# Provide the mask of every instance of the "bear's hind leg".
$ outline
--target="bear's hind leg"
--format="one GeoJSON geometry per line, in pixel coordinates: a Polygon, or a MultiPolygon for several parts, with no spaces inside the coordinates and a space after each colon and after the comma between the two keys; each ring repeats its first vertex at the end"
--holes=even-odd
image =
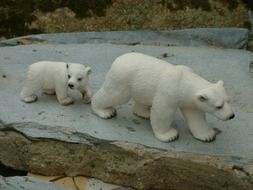
{"type": "Polygon", "coordinates": [[[210,142],[214,140],[215,140],[216,134],[216,133],[214,130],[214,129],[208,127],[207,124],[204,112],[196,109],[182,108],[181,110],[188,125],[190,131],[195,138],[205,142],[210,142]]]}
{"type": "Polygon", "coordinates": [[[26,89],[23,89],[21,93],[22,100],[27,103],[31,103],[37,101],[38,99],[37,95],[36,94],[32,94],[26,95],[26,91],[25,93],[26,89]]]}
{"type": "Polygon", "coordinates": [[[116,109],[114,108],[115,106],[123,104],[129,101],[130,97],[129,91],[123,88],[117,89],[109,88],[113,90],[110,90],[103,87],[93,96],[91,106],[94,113],[100,117],[105,119],[109,119],[115,116],[116,116],[116,109]]]}
{"type": "Polygon", "coordinates": [[[179,136],[178,131],[174,128],[171,126],[173,122],[175,113],[176,111],[176,107],[172,106],[170,107],[165,103],[163,102],[167,102],[161,99],[156,97],[153,102],[151,109],[151,113],[150,118],[153,131],[156,137],[161,141],[166,142],[170,142],[176,140],[179,136]]]}
{"type": "Polygon", "coordinates": [[[139,117],[147,119],[151,118],[150,117],[150,106],[144,105],[136,101],[135,100],[134,110],[133,108],[133,113],[139,117]]]}
{"type": "Polygon", "coordinates": [[[27,103],[31,103],[37,101],[38,97],[37,97],[36,93],[41,87],[40,81],[39,83],[36,79],[34,80],[30,79],[26,79],[25,84],[22,90],[20,95],[23,101],[27,103]]]}

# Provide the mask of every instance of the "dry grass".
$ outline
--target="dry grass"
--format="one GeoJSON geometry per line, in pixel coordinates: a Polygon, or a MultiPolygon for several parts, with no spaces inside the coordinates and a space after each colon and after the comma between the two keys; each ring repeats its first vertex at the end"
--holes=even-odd
{"type": "Polygon", "coordinates": [[[210,11],[205,11],[200,8],[196,9],[190,8],[186,6],[183,10],[171,10],[165,6],[158,0],[150,1],[152,0],[123,0],[125,1],[114,0],[112,5],[106,9],[105,16],[98,16],[91,12],[92,17],[81,18],[77,18],[74,12],[68,8],[61,8],[52,12],[44,13],[38,10],[33,13],[38,18],[30,26],[30,28],[35,28],[47,33],[58,32],[89,31],[103,31],[136,30],[161,30],[176,29],[200,27],[244,27],[248,20],[247,11],[243,4],[239,4],[235,9],[231,10],[222,3],[214,0],[210,11]]]}

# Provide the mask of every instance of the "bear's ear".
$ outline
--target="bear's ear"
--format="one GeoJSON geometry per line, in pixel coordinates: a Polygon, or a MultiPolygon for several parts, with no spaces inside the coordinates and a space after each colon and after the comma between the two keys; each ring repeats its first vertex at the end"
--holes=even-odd
{"type": "Polygon", "coordinates": [[[224,81],[222,80],[220,80],[216,83],[219,85],[224,86],[224,81]]]}
{"type": "Polygon", "coordinates": [[[92,71],[90,67],[86,67],[86,70],[85,68],[87,75],[90,75],[92,71]]]}
{"type": "Polygon", "coordinates": [[[69,68],[69,64],[67,62],[66,66],[67,70],[69,68]]]}
{"type": "Polygon", "coordinates": [[[208,100],[208,96],[205,94],[198,94],[197,97],[199,101],[204,102],[208,100]]]}

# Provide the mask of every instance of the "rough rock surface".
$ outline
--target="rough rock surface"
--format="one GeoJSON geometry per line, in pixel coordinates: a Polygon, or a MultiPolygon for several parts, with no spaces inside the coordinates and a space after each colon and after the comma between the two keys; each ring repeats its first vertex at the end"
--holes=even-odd
{"type": "Polygon", "coordinates": [[[250,190],[252,187],[252,177],[247,171],[246,165],[238,158],[229,158],[204,155],[156,150],[132,143],[103,141],[89,137],[90,139],[89,143],[68,143],[52,139],[30,139],[10,129],[1,132],[1,136],[6,138],[0,138],[0,144],[16,144],[11,148],[0,149],[1,160],[5,160],[5,164],[17,168],[46,175],[74,176],[79,175],[91,176],[106,181],[133,187],[137,189],[184,189],[193,190],[197,188],[203,188],[213,190],[217,189],[250,190]]]}
{"type": "Polygon", "coordinates": [[[5,165],[21,170],[47,175],[66,175],[70,176],[81,175],[95,177],[104,181],[132,187],[137,189],[164,190],[170,189],[181,190],[208,189],[251,190],[253,186],[253,166],[252,125],[252,106],[253,99],[252,76],[249,70],[249,64],[253,58],[253,54],[244,50],[220,49],[216,48],[170,47],[159,46],[96,44],[53,44],[49,45],[34,45],[7,47],[1,47],[0,56],[0,103],[1,107],[0,112],[0,162],[5,165]],[[209,144],[200,142],[192,138],[181,116],[177,113],[176,122],[181,135],[177,141],[170,143],[163,143],[154,138],[149,122],[132,115],[132,102],[118,108],[118,116],[110,120],[102,120],[91,113],[90,106],[82,104],[80,95],[71,91],[76,100],[74,105],[64,107],[58,104],[55,97],[40,95],[38,103],[26,104],[20,101],[19,95],[27,66],[33,62],[45,59],[80,62],[90,65],[93,70],[91,86],[94,92],[101,86],[105,75],[114,59],[123,53],[134,51],[146,53],[166,60],[174,64],[183,64],[187,65],[210,81],[224,80],[236,113],[236,119],[224,123],[212,117],[207,117],[210,126],[218,128],[223,132],[217,136],[216,141],[209,144]]]}

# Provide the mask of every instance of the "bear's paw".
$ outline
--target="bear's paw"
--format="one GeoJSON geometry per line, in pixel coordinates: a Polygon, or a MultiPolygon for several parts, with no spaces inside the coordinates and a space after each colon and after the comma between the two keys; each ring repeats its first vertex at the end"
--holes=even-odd
{"type": "Polygon", "coordinates": [[[108,108],[104,109],[98,109],[94,110],[93,108],[94,113],[98,115],[100,117],[104,119],[108,119],[112,118],[117,115],[117,113],[115,109],[113,108],[108,108]]]}
{"type": "Polygon", "coordinates": [[[194,137],[199,140],[206,142],[211,142],[215,140],[217,132],[216,134],[216,131],[214,129],[210,128],[211,129],[208,129],[204,131],[198,131],[200,132],[196,134],[196,133],[195,131],[194,137]]]}
{"type": "Polygon", "coordinates": [[[36,95],[33,95],[26,97],[22,100],[27,103],[31,103],[37,101],[38,97],[36,95]]]}
{"type": "Polygon", "coordinates": [[[160,134],[155,133],[155,135],[160,141],[165,142],[170,142],[178,139],[179,135],[178,131],[176,129],[172,128],[170,130],[164,133],[160,134]]]}
{"type": "Polygon", "coordinates": [[[88,104],[92,103],[91,102],[91,97],[85,94],[84,96],[83,94],[83,103],[88,104]]]}
{"type": "Polygon", "coordinates": [[[68,97],[67,97],[66,98],[60,101],[60,104],[65,106],[70,105],[74,103],[74,100],[72,98],[68,97]]]}

